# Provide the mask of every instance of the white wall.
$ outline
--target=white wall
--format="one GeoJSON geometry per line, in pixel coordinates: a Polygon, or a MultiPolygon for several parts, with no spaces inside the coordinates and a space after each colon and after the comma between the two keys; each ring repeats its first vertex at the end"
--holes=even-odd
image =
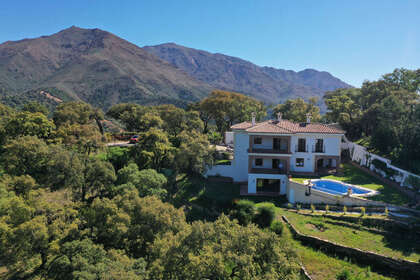
{"type": "Polygon", "coordinates": [[[248,158],[249,138],[247,134],[242,132],[233,132],[234,152],[234,158],[231,162],[231,165],[218,165],[214,166],[205,172],[205,176],[221,176],[232,177],[234,182],[242,182],[247,181],[248,177],[248,158]]]}
{"type": "Polygon", "coordinates": [[[290,170],[294,172],[314,172],[314,158],[312,154],[310,153],[294,153],[291,158],[290,161],[290,170]],[[296,158],[304,158],[304,166],[302,167],[297,167],[296,164],[296,158]]]}
{"type": "Polygon", "coordinates": [[[231,146],[235,145],[234,144],[234,132],[228,131],[226,132],[225,133],[225,144],[231,146]]]}
{"type": "Polygon", "coordinates": [[[248,134],[243,132],[234,132],[234,158],[232,162],[232,175],[229,177],[232,177],[234,181],[240,182],[248,180],[248,158],[249,138],[248,134]]]}
{"type": "Polygon", "coordinates": [[[252,164],[252,168],[266,168],[271,169],[272,167],[272,158],[261,157],[263,160],[263,165],[261,166],[256,166],[255,163],[255,158],[259,158],[258,157],[257,155],[254,159],[253,157],[252,164]]]}
{"type": "Polygon", "coordinates": [[[254,139],[258,137],[263,139],[261,144],[253,144],[254,141],[252,141],[251,145],[253,145],[252,147],[256,149],[272,149],[273,147],[273,136],[254,136],[253,135],[254,139]]]}
{"type": "Polygon", "coordinates": [[[248,193],[256,193],[256,189],[257,179],[280,179],[280,194],[286,194],[287,183],[288,179],[286,175],[272,174],[249,174],[248,177],[248,193]]]}
{"type": "Polygon", "coordinates": [[[300,134],[296,135],[293,135],[291,141],[291,147],[292,155],[291,159],[290,166],[291,171],[298,172],[314,172],[315,168],[315,155],[323,155],[340,156],[341,150],[341,136],[337,135],[315,134],[300,134]],[[316,139],[323,139],[324,144],[325,148],[325,153],[312,153],[312,148],[316,143],[316,139]],[[308,150],[309,151],[305,153],[299,152],[295,152],[295,148],[298,144],[298,138],[305,138],[308,150]],[[304,167],[296,167],[296,158],[305,158],[304,167]]]}

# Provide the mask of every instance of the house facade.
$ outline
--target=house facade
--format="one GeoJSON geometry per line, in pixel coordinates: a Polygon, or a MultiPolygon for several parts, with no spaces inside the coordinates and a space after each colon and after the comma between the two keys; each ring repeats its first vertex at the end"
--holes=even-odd
{"type": "Polygon", "coordinates": [[[315,174],[330,169],[336,168],[340,164],[341,142],[344,131],[333,126],[310,122],[309,116],[306,123],[298,123],[282,119],[280,113],[277,119],[256,123],[255,118],[250,122],[243,122],[232,126],[234,147],[234,158],[230,166],[216,166],[208,171],[206,175],[218,175],[232,177],[235,182],[248,182],[248,194],[259,193],[273,193],[286,194],[286,188],[289,174],[315,174]]]}

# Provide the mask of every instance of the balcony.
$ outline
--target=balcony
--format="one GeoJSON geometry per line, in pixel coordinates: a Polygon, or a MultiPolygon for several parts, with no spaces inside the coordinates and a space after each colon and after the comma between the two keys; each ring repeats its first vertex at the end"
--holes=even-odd
{"type": "Polygon", "coordinates": [[[285,149],[280,149],[258,148],[249,148],[248,151],[248,153],[258,153],[275,154],[290,154],[290,153],[287,148],[285,149]]]}
{"type": "Polygon", "coordinates": [[[325,145],[315,145],[313,146],[312,147],[312,153],[325,153],[325,145]]]}
{"type": "Polygon", "coordinates": [[[303,146],[301,145],[296,145],[295,148],[295,152],[300,152],[307,153],[308,151],[308,145],[303,146]]]}
{"type": "Polygon", "coordinates": [[[266,168],[251,168],[251,171],[250,169],[249,173],[260,174],[287,174],[287,173],[286,169],[282,169],[266,168]]]}

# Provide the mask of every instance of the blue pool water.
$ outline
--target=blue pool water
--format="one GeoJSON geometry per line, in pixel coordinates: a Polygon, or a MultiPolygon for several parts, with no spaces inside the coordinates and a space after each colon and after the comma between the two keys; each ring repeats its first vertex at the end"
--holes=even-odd
{"type": "Polygon", "coordinates": [[[316,180],[318,181],[312,180],[313,187],[311,188],[315,189],[333,194],[341,194],[339,195],[347,194],[348,188],[351,187],[353,195],[354,194],[366,194],[370,192],[370,191],[358,188],[339,182],[332,181],[328,180],[316,180]]]}

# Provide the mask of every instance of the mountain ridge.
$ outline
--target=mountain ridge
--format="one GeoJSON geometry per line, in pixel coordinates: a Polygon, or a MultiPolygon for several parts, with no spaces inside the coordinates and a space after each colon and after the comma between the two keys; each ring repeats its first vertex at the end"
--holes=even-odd
{"type": "Polygon", "coordinates": [[[301,97],[307,99],[312,96],[316,96],[321,98],[326,91],[334,90],[341,87],[351,87],[350,85],[333,76],[329,72],[316,70],[310,68],[299,71],[278,69],[270,66],[259,66],[249,61],[237,57],[186,47],[172,42],[151,46],[144,46],[143,48],[162,59],[167,61],[176,67],[185,71],[198,80],[208,83],[212,86],[217,88],[241,92],[252,96],[267,102],[281,102],[289,98],[301,97]]]}
{"type": "Polygon", "coordinates": [[[209,86],[191,77],[184,72],[135,45],[109,32],[98,29],[84,29],[73,26],[54,34],[31,39],[25,39],[17,41],[8,41],[0,45],[0,86],[14,92],[33,90],[37,88],[55,88],[65,91],[75,99],[82,100],[104,108],[120,102],[134,102],[144,104],[175,103],[186,103],[199,100],[205,96],[213,89],[209,86]]]}
{"type": "Polygon", "coordinates": [[[116,103],[131,102],[147,105],[170,103],[184,107],[189,102],[199,101],[215,89],[234,91],[242,93],[263,101],[268,104],[281,102],[289,98],[301,97],[305,99],[314,96],[322,98],[324,92],[338,88],[350,86],[327,72],[313,69],[306,69],[301,71],[285,70],[267,66],[259,66],[241,58],[189,48],[173,43],[166,43],[161,45],[140,47],[109,32],[97,28],[88,29],[73,26],[50,35],[5,42],[0,45],[0,89],[17,95],[30,91],[32,96],[37,90],[54,89],[73,100],[81,100],[105,109],[116,103]]]}

